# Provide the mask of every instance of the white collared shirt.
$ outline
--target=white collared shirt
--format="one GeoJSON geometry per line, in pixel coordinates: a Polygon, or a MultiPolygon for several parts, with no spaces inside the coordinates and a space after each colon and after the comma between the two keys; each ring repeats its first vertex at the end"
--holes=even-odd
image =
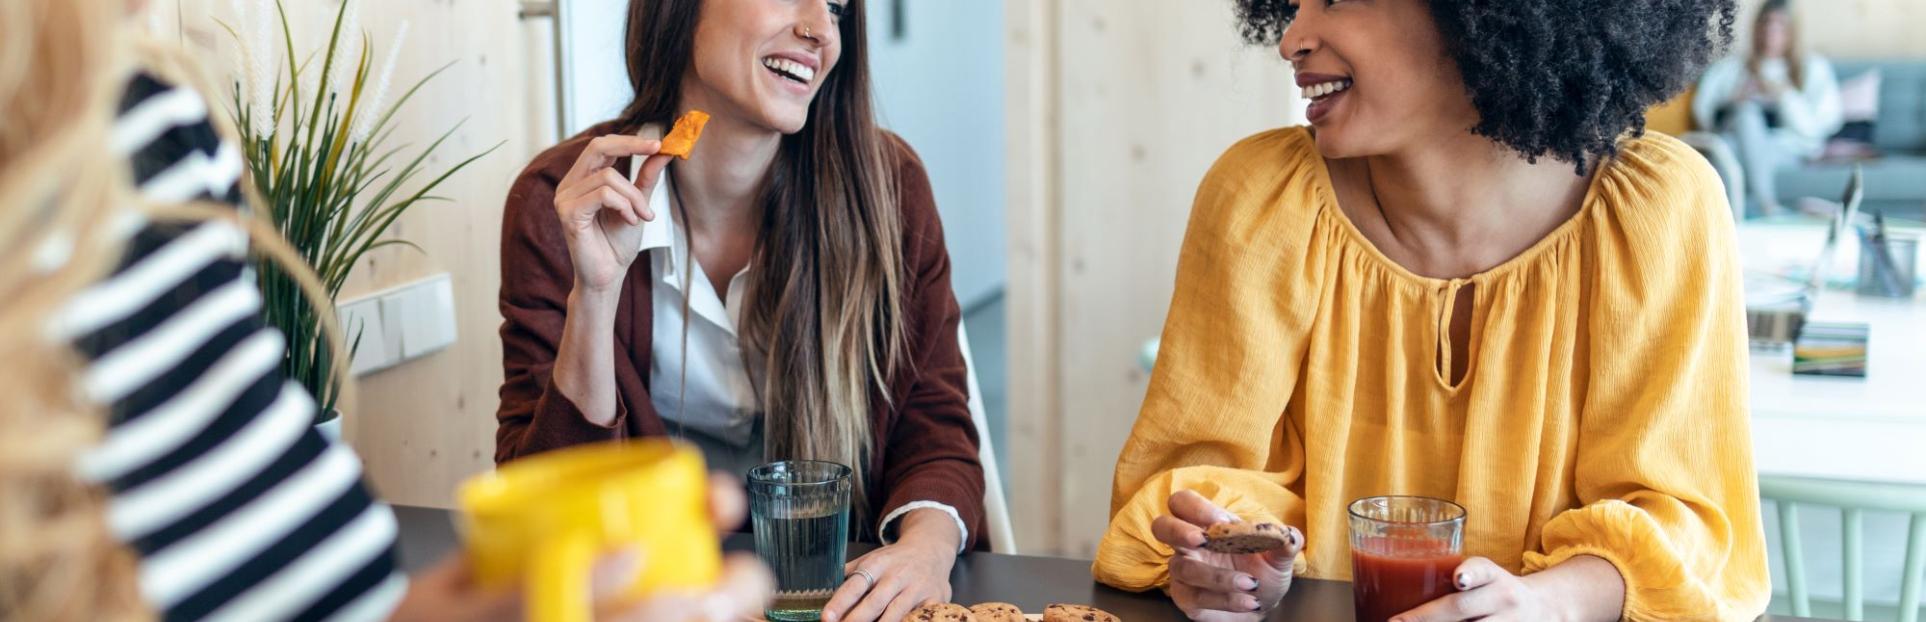
{"type": "Polygon", "coordinates": [[[688,256],[686,234],[676,223],[666,175],[651,199],[657,219],[642,223],[640,251],[650,259],[653,319],[650,391],[653,406],[666,421],[695,430],[736,447],[755,441],[759,399],[750,378],[736,330],[739,321],[748,274],[747,268],[730,278],[726,298],[718,294],[699,262],[688,256]],[[687,305],[689,317],[684,317],[684,283],[689,286],[687,305]],[[685,326],[687,331],[687,353],[682,352],[685,326]],[[694,274],[684,275],[685,262],[694,274]]]}
{"type": "MultiPolygon", "coordinates": [[[[736,330],[740,323],[749,272],[747,267],[730,278],[726,294],[718,294],[699,262],[689,255],[686,232],[676,224],[670,176],[665,172],[649,199],[656,218],[642,224],[640,251],[649,258],[653,318],[650,387],[651,402],[672,432],[681,437],[684,428],[728,445],[745,449],[752,441],[759,445],[758,425],[761,415],[757,388],[761,379],[752,378],[736,330]],[[688,283],[688,316],[684,316],[683,283],[688,283]],[[684,265],[694,271],[685,280],[684,265]],[[685,326],[687,330],[686,357],[683,350],[685,326]]],[[[928,508],[942,511],[952,518],[962,535],[958,542],[967,541],[968,528],[954,507],[925,499],[907,504],[886,516],[879,524],[879,539],[886,544],[892,541],[889,525],[912,510],[928,508]]],[[[641,159],[637,157],[630,170],[631,180],[637,175],[641,159]]]]}

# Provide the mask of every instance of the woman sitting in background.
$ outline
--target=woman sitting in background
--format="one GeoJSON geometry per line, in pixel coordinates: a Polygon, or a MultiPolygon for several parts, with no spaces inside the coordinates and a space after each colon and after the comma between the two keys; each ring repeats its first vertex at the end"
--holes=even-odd
{"type": "Polygon", "coordinates": [[[853,533],[886,545],[850,564],[849,579],[825,607],[827,620],[894,622],[919,604],[950,598],[949,573],[958,553],[980,541],[984,482],[965,386],[949,260],[927,175],[910,146],[876,126],[870,91],[863,0],[630,0],[625,54],[635,98],[619,118],[596,126],[538,155],[511,187],[504,214],[500,307],[505,361],[495,458],[500,462],[574,444],[670,434],[700,445],[713,468],[740,474],[767,460],[822,459],[853,468],[853,533]],[[692,109],[713,115],[690,157],[672,164],[657,139],[671,122],[692,109]]]}
{"type": "MultiPolygon", "coordinates": [[[[395,564],[395,516],[365,487],[353,450],[313,429],[313,399],[281,374],[282,336],[263,322],[247,259],[251,231],[240,217],[242,162],[233,144],[223,141],[200,93],[132,68],[125,0],[11,0],[0,4],[0,358],[10,365],[0,377],[0,620],[520,620],[518,596],[476,586],[456,555],[410,580],[395,564]]],[[[737,558],[717,594],[668,597],[605,607],[608,616],[644,620],[677,620],[755,612],[767,597],[770,580],[753,558],[737,558]]],[[[715,495],[717,520],[730,524],[743,514],[740,489],[722,487],[715,495]]],[[[272,231],[259,228],[252,239],[285,266],[300,265],[272,231]]],[[[174,50],[144,49],[140,58],[186,76],[174,50]]]]}
{"type": "Polygon", "coordinates": [[[1745,55],[1727,58],[1711,65],[1701,78],[1693,102],[1693,118],[1698,127],[1722,134],[1738,153],[1745,174],[1746,186],[1763,216],[1783,211],[1776,189],[1776,173],[1821,153],[1828,139],[1843,126],[1839,86],[1832,66],[1825,58],[1805,51],[1800,44],[1799,29],[1789,0],[1769,0],[1763,4],[1753,26],[1750,51],[1745,55]]]}
{"type": "Polygon", "coordinates": [[[1208,173],[1197,192],[1158,361],[1141,413],[1117,463],[1110,521],[1093,570],[1104,583],[1131,590],[1163,588],[1195,620],[1258,620],[1281,601],[1294,573],[1339,580],[1351,577],[1346,504],[1369,495],[1416,495],[1452,500],[1468,509],[1454,593],[1397,616],[1396,620],[1751,620],[1765,609],[1769,588],[1745,397],[1748,358],[1734,227],[1717,176],[1699,155],[1671,137],[1639,134],[1644,110],[1679,93],[1727,39],[1732,0],[1624,3],[1616,0],[1239,0],[1247,38],[1276,44],[1310,99],[1309,125],[1262,132],[1232,146],[1208,173]],[[1236,519],[1287,524],[1287,551],[1228,556],[1200,549],[1207,527],[1236,519]]]}

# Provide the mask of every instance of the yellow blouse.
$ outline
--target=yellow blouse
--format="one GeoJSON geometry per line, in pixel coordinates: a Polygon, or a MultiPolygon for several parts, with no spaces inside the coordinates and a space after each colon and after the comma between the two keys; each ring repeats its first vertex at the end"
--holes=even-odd
{"type": "Polygon", "coordinates": [[[1582,554],[1613,562],[1627,582],[1626,618],[1637,620],[1752,620],[1764,611],[1770,591],[1746,404],[1748,357],[1734,229],[1718,177],[1699,154],[1658,133],[1628,142],[1595,178],[1579,212],[1532,248],[1488,272],[1456,281],[1420,277],[1395,264],[1370,244],[1339,209],[1322,159],[1306,128],[1284,128],[1247,138],[1222,155],[1200,186],[1185,241],[1159,359],[1145,401],[1116,469],[1110,522],[1092,570],[1099,581],[1133,591],[1165,586],[1170,549],[1154,540],[1150,526],[1174,490],[1192,489],[1242,516],[1297,525],[1307,534],[1302,576],[1346,580],[1351,574],[1345,506],[1353,499],[1390,493],[1451,498],[1469,509],[1464,548],[1516,572],[1536,572],[1582,554]],[[1455,387],[1438,369],[1449,368],[1446,322],[1453,298],[1466,283],[1476,286],[1466,373],[1455,387]]]}

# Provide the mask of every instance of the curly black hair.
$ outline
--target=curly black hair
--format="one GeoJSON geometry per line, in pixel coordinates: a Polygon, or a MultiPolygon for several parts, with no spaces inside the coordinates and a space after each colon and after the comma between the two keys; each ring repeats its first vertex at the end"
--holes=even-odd
{"type": "MultiPolygon", "coordinates": [[[[1615,155],[1620,137],[1643,135],[1645,111],[1683,91],[1731,43],[1736,14],[1735,0],[1427,0],[1429,8],[1480,117],[1472,131],[1517,151],[1531,161],[1543,156],[1574,163],[1581,176],[1595,163],[1615,155]]],[[[1297,12],[1290,0],[1235,0],[1243,37],[1252,44],[1276,45],[1297,12]]]]}

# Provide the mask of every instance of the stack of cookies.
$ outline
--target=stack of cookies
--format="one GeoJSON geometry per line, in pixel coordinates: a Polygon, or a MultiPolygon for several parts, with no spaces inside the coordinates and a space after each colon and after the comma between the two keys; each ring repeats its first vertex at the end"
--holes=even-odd
{"type": "MultiPolygon", "coordinates": [[[[1019,607],[1006,603],[983,603],[967,608],[956,604],[938,603],[926,605],[915,610],[905,619],[910,622],[1022,622],[1029,620],[1019,607]]],[[[1052,604],[1046,608],[1041,618],[1045,622],[1121,622],[1116,616],[1096,608],[1080,605],[1052,604]]]]}

